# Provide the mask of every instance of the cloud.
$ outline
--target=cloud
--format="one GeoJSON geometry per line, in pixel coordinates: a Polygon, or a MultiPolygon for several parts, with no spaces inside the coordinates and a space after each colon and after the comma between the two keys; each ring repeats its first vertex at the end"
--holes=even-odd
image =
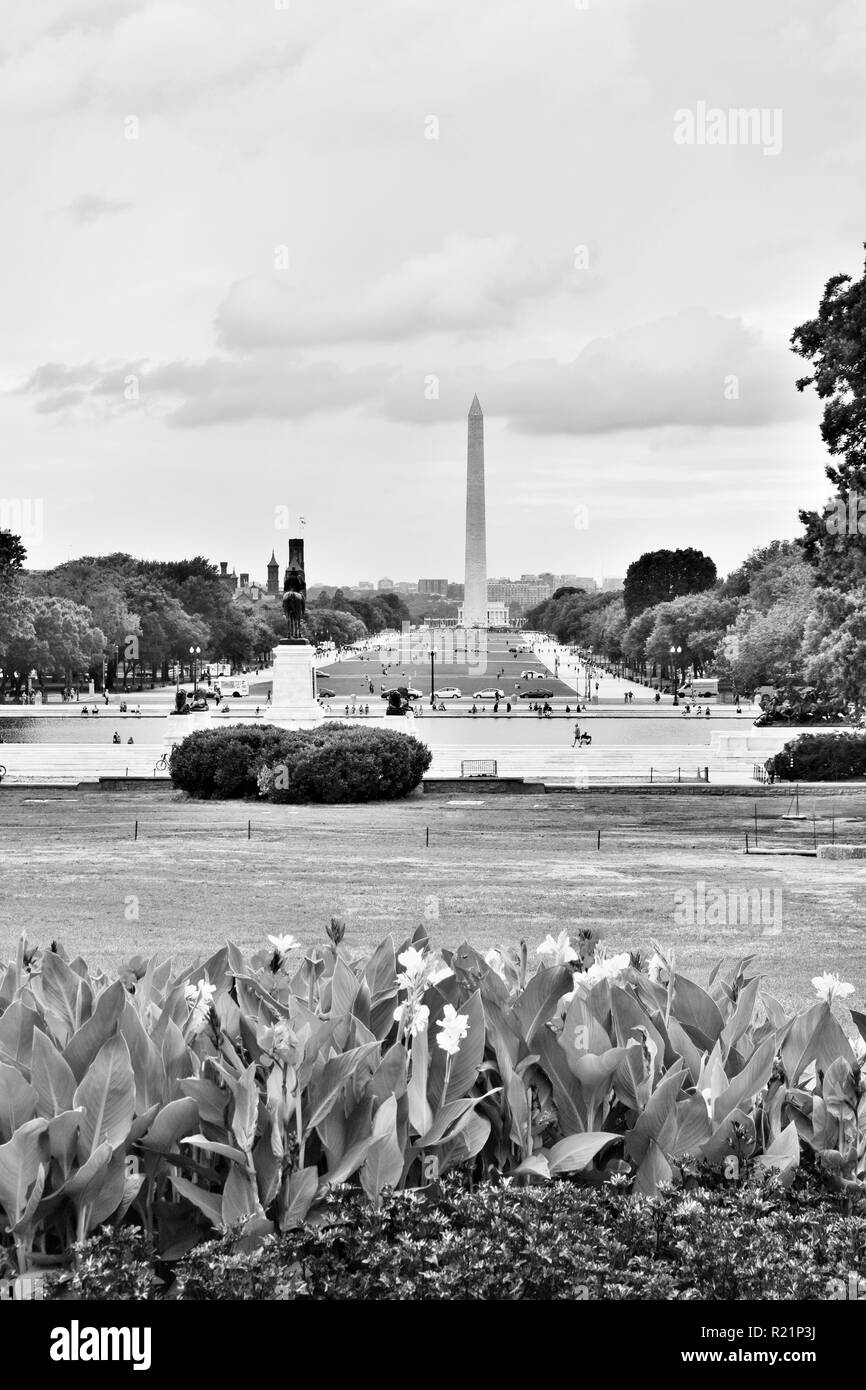
{"type": "Polygon", "coordinates": [[[367,340],[403,340],[441,332],[482,332],[512,325],[524,305],[559,292],[574,292],[575,278],[562,264],[537,262],[514,235],[478,238],[455,235],[446,238],[441,249],[412,257],[354,295],[281,278],[281,273],[253,276],[233,285],[217,311],[216,327],[220,343],[231,350],[367,340]]]}
{"type": "Polygon", "coordinates": [[[349,371],[327,362],[303,364],[272,354],[260,359],[210,358],[199,363],[179,361],[155,364],[136,362],[99,366],[93,363],[69,367],[49,363],[38,368],[19,390],[35,398],[35,408],[42,414],[67,412],[77,418],[108,420],[128,413],[131,408],[162,414],[170,426],[193,428],[250,419],[299,420],[324,411],[339,411],[382,400],[388,370],[374,366],[349,371]]]}
{"type": "Polygon", "coordinates": [[[97,195],[83,194],[73,200],[65,210],[69,212],[75,221],[83,225],[90,224],[106,216],[131,210],[134,204],[97,195]]]}
{"type": "Polygon", "coordinates": [[[788,350],[771,346],[741,321],[695,308],[589,342],[573,361],[527,360],[499,370],[464,368],[442,373],[439,401],[432,402],[425,396],[423,375],[404,373],[393,381],[386,396],[385,411],[390,420],[426,422],[463,415],[476,390],[487,415],[505,417],[513,430],[534,435],[585,435],[627,430],[655,430],[672,426],[758,427],[801,415],[806,408],[794,388],[795,366],[788,350]]]}

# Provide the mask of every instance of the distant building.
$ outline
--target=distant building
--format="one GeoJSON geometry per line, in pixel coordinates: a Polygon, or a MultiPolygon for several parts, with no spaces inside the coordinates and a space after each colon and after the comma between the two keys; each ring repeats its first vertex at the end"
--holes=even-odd
{"type": "Polygon", "coordinates": [[[487,589],[489,602],[495,602],[525,609],[545,601],[550,598],[554,590],[550,583],[544,582],[537,576],[524,576],[519,580],[511,580],[507,578],[489,579],[487,589]]]}
{"type": "Polygon", "coordinates": [[[602,592],[612,592],[621,590],[624,585],[624,579],[621,577],[607,577],[602,579],[602,592]]]}
{"type": "Polygon", "coordinates": [[[365,592],[374,591],[375,587],[373,583],[369,581],[359,581],[356,587],[358,591],[365,592]]]}
{"type": "Polygon", "coordinates": [[[394,587],[396,592],[400,594],[410,594],[419,592],[417,582],[407,581],[397,581],[394,587]]]}
{"type": "Polygon", "coordinates": [[[377,587],[378,591],[393,591],[394,587],[394,581],[387,577],[382,577],[378,582],[377,587]]]}
{"type": "Polygon", "coordinates": [[[419,579],[417,588],[419,593],[430,595],[435,594],[443,597],[447,597],[449,584],[447,579],[419,579]]]}

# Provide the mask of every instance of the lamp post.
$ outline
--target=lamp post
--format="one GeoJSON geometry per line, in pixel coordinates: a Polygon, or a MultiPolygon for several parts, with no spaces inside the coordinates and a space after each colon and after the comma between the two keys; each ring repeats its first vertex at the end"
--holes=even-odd
{"type": "Polygon", "coordinates": [[[192,659],[191,661],[192,675],[193,695],[195,694],[196,680],[197,658],[201,653],[201,646],[190,646],[189,651],[192,659]]]}
{"type": "Polygon", "coordinates": [[[431,707],[435,707],[435,679],[434,674],[435,652],[431,647],[430,653],[431,675],[431,690],[430,701],[431,707]]]}
{"type": "Polygon", "coordinates": [[[669,650],[673,659],[672,664],[674,668],[674,694],[673,705],[678,707],[678,692],[677,688],[678,682],[678,658],[682,651],[682,647],[672,645],[669,650]]]}

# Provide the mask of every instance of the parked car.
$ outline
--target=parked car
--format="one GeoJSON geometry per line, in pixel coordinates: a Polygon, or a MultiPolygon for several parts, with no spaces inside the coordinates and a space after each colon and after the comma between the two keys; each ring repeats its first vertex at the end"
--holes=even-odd
{"type": "Polygon", "coordinates": [[[323,689],[318,691],[319,698],[335,698],[336,692],[330,689],[323,689]]]}
{"type": "Polygon", "coordinates": [[[410,700],[415,700],[423,698],[423,693],[410,687],[392,687],[394,688],[382,690],[381,695],[381,699],[388,699],[392,694],[396,693],[410,700]]]}
{"type": "Polygon", "coordinates": [[[539,679],[543,678],[543,673],[539,671],[531,669],[527,669],[520,672],[521,679],[539,679]]]}
{"type": "Polygon", "coordinates": [[[518,699],[531,699],[533,700],[554,698],[554,692],[549,689],[533,689],[533,690],[520,692],[518,699]]]}
{"type": "Polygon", "coordinates": [[[474,692],[473,699],[495,700],[504,698],[504,691],[500,689],[489,688],[474,692]]]}
{"type": "Polygon", "coordinates": [[[461,691],[458,687],[446,687],[434,691],[434,697],[441,700],[462,698],[461,691]]]}

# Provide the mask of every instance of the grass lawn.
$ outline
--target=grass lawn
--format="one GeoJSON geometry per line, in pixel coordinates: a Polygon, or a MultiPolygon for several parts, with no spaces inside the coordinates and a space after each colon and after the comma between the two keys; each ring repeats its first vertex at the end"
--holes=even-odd
{"type": "MultiPolygon", "coordinates": [[[[91,960],[114,966],[134,952],[172,954],[184,964],[230,937],[246,948],[262,944],[267,933],[292,931],[309,945],[321,940],[331,913],[347,919],[347,949],[366,953],[389,931],[401,936],[423,920],[440,946],[468,940],[479,949],[526,939],[532,949],[545,934],[588,924],[600,929],[612,948],[648,948],[652,938],[675,950],[681,969],[700,980],[720,956],[754,954],[773,991],[787,1007],[801,1007],[812,995],[810,977],[828,968],[855,984],[854,1007],[866,1005],[866,931],[861,907],[866,893],[866,862],[824,862],[809,858],[744,856],[742,850],[756,803],[747,796],[612,795],[463,797],[453,806],[443,797],[418,796],[392,804],[326,808],[190,802],[173,793],[30,792],[22,788],[0,795],[0,960],[8,957],[22,928],[43,947],[54,937],[91,960]],[[713,889],[766,891],[766,910],[734,925],[687,924],[678,893],[698,894],[713,889]]],[[[835,812],[837,841],[866,839],[866,793],[815,799],[819,840],[829,839],[829,815],[835,812]]],[[[812,844],[812,799],[804,792],[800,806],[811,819],[800,824],[780,822],[787,794],[758,802],[760,844],[812,844]]]]}

